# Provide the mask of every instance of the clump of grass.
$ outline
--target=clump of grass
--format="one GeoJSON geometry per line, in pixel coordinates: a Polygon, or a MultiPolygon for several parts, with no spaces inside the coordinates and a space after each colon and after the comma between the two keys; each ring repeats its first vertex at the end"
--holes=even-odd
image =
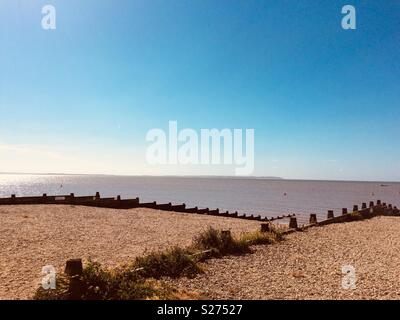
{"type": "Polygon", "coordinates": [[[212,256],[220,256],[232,254],[243,254],[251,252],[251,250],[248,243],[242,239],[237,239],[233,237],[230,232],[225,232],[209,227],[208,229],[200,234],[194,238],[193,243],[193,247],[197,249],[204,250],[212,250],[212,256]]]}
{"type": "Polygon", "coordinates": [[[246,242],[250,245],[272,244],[283,240],[283,236],[281,232],[277,230],[273,229],[271,231],[267,232],[265,232],[257,231],[243,234],[241,239],[246,242]]]}
{"type": "Polygon", "coordinates": [[[80,295],[77,297],[71,297],[69,290],[69,286],[71,278],[64,274],[58,275],[56,281],[56,289],[50,289],[46,290],[41,287],[37,290],[34,299],[39,300],[67,300],[71,299],[88,300],[122,300],[145,299],[160,294],[160,290],[143,278],[128,269],[119,269],[109,270],[102,267],[99,263],[90,261],[83,270],[82,274],[79,278],[80,295]]]}
{"type": "Polygon", "coordinates": [[[44,290],[41,286],[36,293],[33,299],[42,300],[68,300],[72,298],[82,300],[125,300],[144,299],[160,295],[160,290],[155,288],[150,282],[128,268],[119,268],[112,270],[105,269],[98,262],[89,262],[83,270],[82,274],[79,278],[80,293],[78,297],[71,297],[69,290],[69,286],[71,278],[65,275],[57,276],[56,285],[56,289],[52,290],[44,290]]]}
{"type": "Polygon", "coordinates": [[[202,271],[198,264],[196,259],[189,250],[183,249],[178,247],[174,247],[162,252],[154,252],[144,256],[136,258],[134,265],[137,268],[144,268],[138,272],[144,277],[151,277],[157,279],[166,276],[174,278],[184,276],[191,278],[202,271]]]}

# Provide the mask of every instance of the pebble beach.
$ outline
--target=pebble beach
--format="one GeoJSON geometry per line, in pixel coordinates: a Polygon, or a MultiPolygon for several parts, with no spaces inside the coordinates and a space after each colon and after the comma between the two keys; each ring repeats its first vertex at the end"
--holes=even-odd
{"type": "Polygon", "coordinates": [[[207,264],[207,272],[193,279],[187,279],[183,278],[171,281],[174,285],[203,295],[212,299],[358,299],[400,299],[400,217],[385,217],[381,216],[368,220],[328,225],[328,226],[311,228],[303,232],[298,232],[287,235],[285,240],[277,244],[255,247],[255,253],[244,256],[210,260],[207,264]],[[345,275],[342,271],[342,266],[351,266],[355,268],[355,287],[351,288],[346,281],[343,289],[342,284],[345,275]]]}
{"type": "MultiPolygon", "coordinates": [[[[287,235],[284,241],[273,245],[253,246],[254,253],[208,260],[204,265],[205,272],[194,278],[164,279],[169,284],[208,299],[400,299],[400,219],[396,217],[380,217],[367,220],[316,227],[287,235]],[[343,289],[342,284],[343,277],[342,266],[351,265],[356,269],[355,289],[343,289]]],[[[31,299],[40,282],[42,266],[53,265],[57,272],[62,272],[66,260],[73,258],[91,259],[111,267],[130,262],[137,256],[153,250],[162,250],[175,245],[187,246],[199,232],[211,226],[218,229],[229,229],[235,234],[258,230],[260,222],[212,216],[169,212],[143,208],[124,210],[64,205],[0,206],[0,299],[31,299]]]]}
{"type": "Polygon", "coordinates": [[[210,226],[219,229],[230,229],[233,234],[256,230],[259,226],[259,222],[238,219],[201,215],[177,213],[144,208],[124,210],[78,206],[62,205],[22,205],[18,206],[0,206],[0,299],[28,299],[32,297],[42,278],[41,271],[43,266],[53,265],[58,273],[63,271],[66,260],[74,258],[91,259],[106,266],[111,267],[130,262],[137,256],[155,250],[162,250],[175,245],[184,246],[190,245],[193,237],[210,226]]]}

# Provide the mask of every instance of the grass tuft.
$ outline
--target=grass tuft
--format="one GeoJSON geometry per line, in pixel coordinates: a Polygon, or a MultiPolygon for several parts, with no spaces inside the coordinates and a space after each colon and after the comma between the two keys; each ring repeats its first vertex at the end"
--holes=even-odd
{"type": "Polygon", "coordinates": [[[251,245],[253,245],[272,244],[283,240],[283,236],[281,232],[274,229],[272,231],[266,232],[257,231],[243,234],[241,239],[251,245]]]}
{"type": "Polygon", "coordinates": [[[52,290],[44,290],[41,286],[37,291],[34,299],[39,300],[68,300],[72,298],[82,300],[123,300],[144,299],[161,294],[147,280],[131,270],[127,268],[117,268],[113,270],[109,270],[102,267],[99,263],[90,261],[83,270],[82,276],[79,277],[80,288],[78,297],[71,297],[69,291],[69,285],[71,280],[68,276],[64,275],[57,276],[56,285],[56,289],[52,290]]]}
{"type": "Polygon", "coordinates": [[[205,231],[204,231],[194,238],[193,243],[194,248],[202,250],[212,250],[212,256],[219,257],[225,255],[237,255],[241,254],[250,253],[251,251],[248,243],[242,239],[237,239],[233,237],[230,233],[225,233],[221,230],[217,230],[211,227],[205,231]]]}
{"type": "Polygon", "coordinates": [[[144,277],[150,277],[158,279],[164,276],[166,276],[174,278],[184,276],[191,278],[202,271],[197,263],[198,261],[192,256],[190,251],[178,247],[174,247],[163,252],[154,252],[142,257],[137,257],[133,265],[137,268],[142,268],[144,269],[138,272],[144,277]]]}

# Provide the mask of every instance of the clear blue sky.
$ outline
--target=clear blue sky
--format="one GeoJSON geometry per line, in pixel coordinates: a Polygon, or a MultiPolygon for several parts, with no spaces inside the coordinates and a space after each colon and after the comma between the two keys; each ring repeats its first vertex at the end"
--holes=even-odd
{"type": "Polygon", "coordinates": [[[224,1],[220,0],[164,1],[55,0],[39,1],[1,0],[0,9],[0,171],[71,172],[139,174],[232,174],[223,168],[197,168],[177,166],[154,168],[145,164],[146,131],[158,127],[166,129],[169,120],[177,120],[179,128],[255,128],[255,175],[281,176],[287,178],[378,180],[400,180],[399,122],[400,116],[400,1],[394,0],[332,1],[285,0],[267,1],[224,1]],[[46,4],[53,4],[57,11],[57,30],[47,32],[41,28],[41,7],[46,4]],[[357,12],[357,30],[341,29],[341,7],[347,4],[355,5],[357,12]]]}

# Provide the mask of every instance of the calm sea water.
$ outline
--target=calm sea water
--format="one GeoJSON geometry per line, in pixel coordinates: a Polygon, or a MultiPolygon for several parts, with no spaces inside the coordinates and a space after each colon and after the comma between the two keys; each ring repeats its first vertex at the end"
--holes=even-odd
{"type": "Polygon", "coordinates": [[[102,196],[113,196],[120,195],[124,198],[131,198],[140,197],[141,201],[156,201],[160,203],[170,202],[178,204],[183,202],[190,206],[206,207],[232,211],[236,210],[240,213],[257,214],[270,217],[294,212],[305,220],[312,213],[317,213],[321,218],[325,218],[327,209],[334,209],[338,214],[342,207],[352,208],[353,204],[359,204],[380,199],[385,202],[400,206],[400,183],[320,181],[284,180],[221,178],[164,177],[101,176],[85,175],[18,175],[0,174],[0,197],[8,197],[13,193],[19,196],[49,194],[68,194],[72,192],[78,195],[92,195],[98,190],[102,196]]]}

